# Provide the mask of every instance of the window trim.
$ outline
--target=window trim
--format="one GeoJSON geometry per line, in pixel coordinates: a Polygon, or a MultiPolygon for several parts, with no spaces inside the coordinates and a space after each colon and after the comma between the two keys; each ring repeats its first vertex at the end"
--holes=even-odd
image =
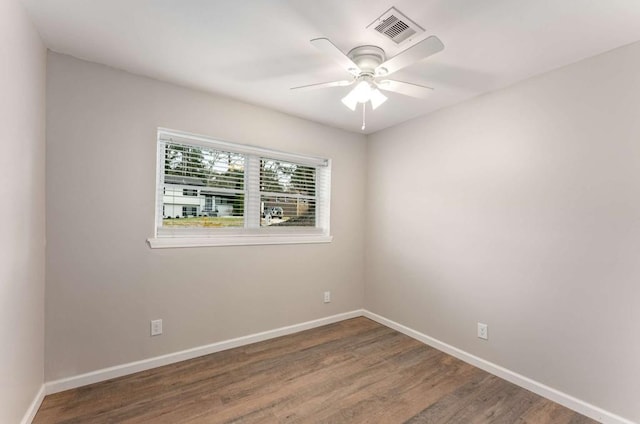
{"type": "MultiPolygon", "coordinates": [[[[267,245],[329,243],[333,240],[330,231],[331,161],[327,159],[223,141],[205,136],[162,128],[158,128],[156,143],[157,154],[156,167],[155,206],[154,235],[146,240],[151,248],[176,248],[193,247],[267,245]],[[248,228],[246,222],[249,211],[245,210],[245,228],[216,229],[215,233],[210,230],[190,229],[172,229],[162,228],[162,232],[158,231],[163,218],[159,211],[163,201],[159,188],[163,182],[164,154],[160,146],[167,141],[235,152],[249,155],[266,157],[319,168],[326,167],[322,175],[325,193],[316,192],[319,207],[323,209],[315,227],[248,228]]],[[[245,183],[245,196],[249,189],[245,183]]]]}
{"type": "Polygon", "coordinates": [[[177,248],[200,247],[233,246],[268,245],[299,244],[310,244],[329,243],[333,241],[333,236],[327,235],[299,234],[295,234],[285,235],[281,234],[275,235],[262,235],[236,234],[234,235],[220,236],[182,237],[157,237],[147,239],[148,243],[151,248],[177,248]]]}

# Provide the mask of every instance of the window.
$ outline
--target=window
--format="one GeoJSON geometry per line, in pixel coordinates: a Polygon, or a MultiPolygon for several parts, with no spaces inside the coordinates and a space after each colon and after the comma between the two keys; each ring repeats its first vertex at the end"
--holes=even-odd
{"type": "Polygon", "coordinates": [[[197,216],[197,207],[191,206],[183,206],[182,209],[182,216],[185,217],[193,216],[193,217],[197,216]]]}
{"type": "Polygon", "coordinates": [[[236,144],[159,128],[157,146],[156,222],[154,237],[148,240],[151,247],[179,247],[254,244],[315,243],[332,241],[329,232],[330,161],[326,159],[269,150],[246,145],[236,144]]]}

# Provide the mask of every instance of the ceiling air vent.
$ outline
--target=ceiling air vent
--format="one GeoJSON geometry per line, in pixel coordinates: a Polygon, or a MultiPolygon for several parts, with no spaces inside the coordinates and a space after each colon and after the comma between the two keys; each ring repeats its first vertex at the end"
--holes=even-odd
{"type": "Polygon", "coordinates": [[[425,30],[394,7],[392,7],[368,26],[367,29],[372,29],[379,34],[399,45],[400,44],[413,36],[424,32],[425,30]]]}

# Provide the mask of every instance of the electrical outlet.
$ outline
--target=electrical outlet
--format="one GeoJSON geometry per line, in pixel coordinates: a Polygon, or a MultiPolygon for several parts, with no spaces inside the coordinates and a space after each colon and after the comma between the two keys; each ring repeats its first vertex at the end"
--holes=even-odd
{"type": "Polygon", "coordinates": [[[158,319],[156,320],[152,320],[151,323],[151,336],[161,335],[163,331],[162,328],[162,319],[158,319]]]}
{"type": "Polygon", "coordinates": [[[477,337],[486,340],[488,340],[488,325],[483,323],[478,322],[477,325],[477,337]]]}
{"type": "Polygon", "coordinates": [[[324,294],[324,303],[330,303],[331,301],[331,292],[329,291],[325,291],[324,294]]]}

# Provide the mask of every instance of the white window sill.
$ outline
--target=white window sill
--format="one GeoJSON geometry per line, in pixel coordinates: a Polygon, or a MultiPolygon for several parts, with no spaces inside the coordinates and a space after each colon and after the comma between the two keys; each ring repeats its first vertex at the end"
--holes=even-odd
{"type": "Polygon", "coordinates": [[[158,237],[146,239],[151,248],[176,248],[199,247],[228,246],[268,245],[297,244],[330,243],[334,237],[327,235],[318,235],[314,234],[296,235],[289,234],[283,235],[234,235],[203,237],[158,237]]]}

